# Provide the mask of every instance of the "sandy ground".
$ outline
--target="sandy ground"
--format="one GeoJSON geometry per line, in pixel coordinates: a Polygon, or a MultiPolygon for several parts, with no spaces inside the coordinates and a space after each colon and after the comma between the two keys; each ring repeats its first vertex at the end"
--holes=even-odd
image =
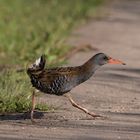
{"type": "Polygon", "coordinates": [[[39,113],[40,118],[36,119],[37,123],[36,124],[32,124],[29,119],[23,119],[23,114],[15,114],[6,116],[1,116],[0,127],[0,140],[16,140],[20,139],[43,140],[56,140],[60,139],[83,140],[136,140],[140,139],[140,88],[139,90],[140,82],[140,60],[139,62],[140,52],[140,4],[140,0],[116,0],[106,9],[107,13],[103,18],[92,20],[87,24],[74,31],[71,38],[67,41],[71,44],[78,45],[90,44],[94,47],[98,48],[98,51],[94,51],[80,52],[74,55],[69,61],[70,65],[77,65],[81,64],[96,53],[99,52],[104,52],[111,56],[122,60],[128,64],[126,66],[118,65],[107,65],[98,70],[94,76],[91,79],[72,90],[71,94],[76,101],[83,106],[87,107],[88,109],[104,116],[103,118],[94,119],[73,107],[65,97],[60,97],[44,95],[46,102],[58,108],[57,111],[45,113],[39,113]]]}

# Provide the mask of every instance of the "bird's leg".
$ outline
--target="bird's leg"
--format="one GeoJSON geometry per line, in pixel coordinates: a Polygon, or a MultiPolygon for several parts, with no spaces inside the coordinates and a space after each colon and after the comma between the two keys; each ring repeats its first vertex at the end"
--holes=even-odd
{"type": "Polygon", "coordinates": [[[69,94],[65,94],[65,95],[69,100],[73,106],[83,111],[87,114],[93,117],[102,117],[99,115],[94,114],[96,113],[90,112],[86,109],[87,108],[82,107],[75,102],[69,94]]]}
{"type": "Polygon", "coordinates": [[[35,90],[34,88],[32,95],[32,105],[31,112],[30,117],[31,115],[31,121],[34,122],[35,122],[34,119],[33,114],[34,116],[35,103],[35,90]]]}

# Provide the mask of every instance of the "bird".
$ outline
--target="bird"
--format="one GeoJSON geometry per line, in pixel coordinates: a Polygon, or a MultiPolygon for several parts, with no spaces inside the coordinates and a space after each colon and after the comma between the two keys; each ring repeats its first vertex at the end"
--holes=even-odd
{"type": "Polygon", "coordinates": [[[97,69],[106,64],[120,64],[125,65],[125,63],[119,60],[113,58],[103,53],[98,53],[93,56],[87,61],[81,65],[73,67],[59,67],[49,68],[45,68],[46,61],[45,56],[44,54],[39,57],[34,63],[30,64],[27,68],[27,73],[30,78],[31,82],[31,83],[34,88],[32,95],[32,106],[30,116],[32,122],[34,122],[34,116],[33,118],[35,106],[35,89],[47,94],[52,94],[58,96],[63,96],[63,95],[68,98],[71,104],[75,107],[83,111],[87,114],[95,118],[96,117],[101,117],[101,115],[99,115],[93,112],[91,112],[87,109],[81,106],[75,102],[70,94],[70,91],[75,87],[86,81],[94,74],[97,69]]]}

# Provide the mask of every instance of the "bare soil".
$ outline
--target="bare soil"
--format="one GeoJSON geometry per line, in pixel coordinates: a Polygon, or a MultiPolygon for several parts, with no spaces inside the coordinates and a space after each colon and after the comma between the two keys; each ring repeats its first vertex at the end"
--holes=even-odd
{"type": "Polygon", "coordinates": [[[103,52],[115,58],[123,60],[127,64],[126,66],[118,65],[107,65],[98,70],[94,76],[91,79],[72,90],[71,94],[76,101],[83,106],[88,108],[88,109],[104,116],[100,118],[94,119],[73,107],[71,105],[65,97],[59,97],[47,95],[43,95],[43,97],[47,103],[59,108],[53,112],[46,112],[48,113],[38,112],[35,113],[36,119],[36,123],[32,124],[26,114],[11,114],[3,116],[0,116],[0,140],[16,140],[20,139],[43,140],[56,140],[60,139],[83,140],[119,140],[117,139],[126,140],[140,140],[140,88],[139,90],[140,82],[140,42],[140,0],[114,0],[111,5],[106,7],[105,16],[101,18],[92,20],[90,22],[75,30],[68,41],[70,44],[77,45],[82,45],[89,44],[94,47],[98,48],[99,51],[94,50],[76,53],[69,61],[69,65],[79,65],[98,52],[103,52]]]}

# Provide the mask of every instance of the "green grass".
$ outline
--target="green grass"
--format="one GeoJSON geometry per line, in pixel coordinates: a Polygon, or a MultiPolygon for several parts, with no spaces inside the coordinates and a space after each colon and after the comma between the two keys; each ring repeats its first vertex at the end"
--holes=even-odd
{"type": "Polygon", "coordinates": [[[43,53],[45,53],[47,57],[47,60],[49,64],[55,59],[59,56],[66,52],[70,47],[66,44],[64,42],[73,27],[82,22],[91,14],[102,1],[100,0],[60,0],[13,0],[15,1],[7,0],[1,0],[0,3],[0,10],[1,8],[0,17],[0,53],[1,53],[0,57],[2,58],[1,63],[8,61],[13,64],[25,63],[30,60],[43,53]]]}
{"type": "MultiPolygon", "coordinates": [[[[19,65],[23,67],[29,62],[44,53],[45,53],[47,60],[47,64],[50,65],[54,61],[61,64],[62,60],[57,59],[65,53],[71,48],[65,41],[73,28],[83,23],[91,16],[95,13],[97,7],[101,4],[103,0],[12,0],[0,0],[0,7],[1,10],[0,15],[0,64],[3,65],[8,64],[12,66],[19,65]]],[[[30,106],[31,102],[31,85],[29,79],[25,73],[18,73],[14,70],[7,70],[0,72],[0,112],[20,112],[28,110],[30,106]]],[[[41,105],[37,108],[43,109],[48,108],[41,105]]]]}
{"type": "MultiPolygon", "coordinates": [[[[4,87],[1,89],[0,96],[0,111],[1,113],[10,112],[21,112],[30,110],[31,106],[31,93],[33,89],[31,88],[29,79],[25,73],[17,73],[17,72],[13,70],[9,71],[10,70],[5,70],[0,73],[0,87],[4,87]]],[[[47,104],[43,104],[39,103],[36,105],[36,109],[41,110],[47,111],[49,108],[49,110],[53,108],[51,106],[50,108],[47,104]]]]}
{"type": "Polygon", "coordinates": [[[30,103],[30,97],[29,90],[31,90],[30,85],[28,80],[27,82],[27,76],[24,74],[19,73],[21,74],[14,72],[16,71],[11,71],[5,70],[0,73],[0,85],[1,89],[0,94],[0,111],[1,113],[8,112],[20,112],[29,109],[30,103]]]}

